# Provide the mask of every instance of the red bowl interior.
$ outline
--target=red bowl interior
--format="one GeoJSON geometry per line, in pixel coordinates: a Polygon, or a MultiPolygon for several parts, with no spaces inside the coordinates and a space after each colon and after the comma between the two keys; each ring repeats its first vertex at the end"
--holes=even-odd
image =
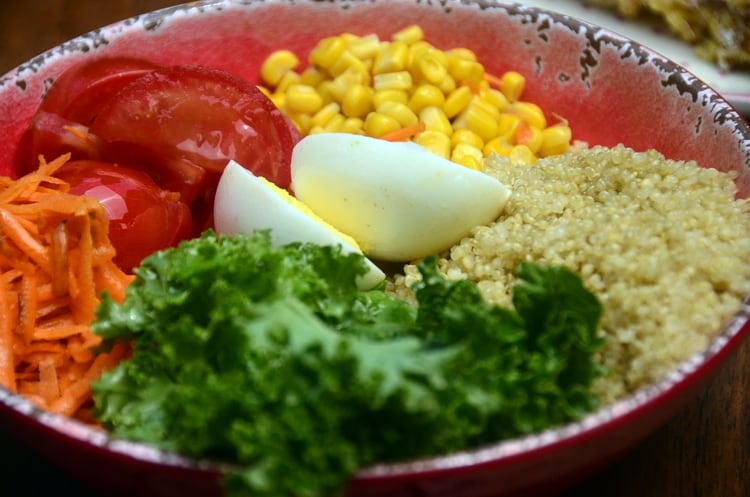
{"type": "MultiPolygon", "coordinates": [[[[257,82],[260,63],[272,50],[282,47],[296,51],[302,58],[320,38],[349,31],[360,35],[376,33],[383,38],[410,24],[421,24],[427,40],[440,48],[467,47],[474,51],[490,73],[499,74],[512,68],[528,77],[524,98],[538,103],[552,120],[559,115],[568,120],[578,140],[610,146],[622,143],[637,150],[657,149],[670,159],[695,160],[705,167],[736,172],[740,197],[750,194],[750,129],[747,122],[718,94],[683,69],[650,50],[614,34],[567,17],[503,2],[483,3],[400,1],[195,2],[127,20],[77,38],[37,57],[0,78],[0,174],[15,175],[12,165],[20,137],[49,85],[64,69],[88,58],[116,55],[140,56],[162,64],[196,63],[225,69],[257,82]]],[[[434,496],[534,495],[558,492],[608,463],[667,420],[691,398],[747,333],[747,314],[740,311],[705,350],[662,381],[574,424],[534,436],[505,442],[476,450],[420,461],[366,468],[352,480],[349,495],[434,496]]],[[[200,496],[219,495],[217,467],[209,463],[190,461],[137,444],[111,440],[106,434],[77,422],[38,411],[23,399],[0,388],[0,421],[67,471],[109,495],[200,496]]]]}

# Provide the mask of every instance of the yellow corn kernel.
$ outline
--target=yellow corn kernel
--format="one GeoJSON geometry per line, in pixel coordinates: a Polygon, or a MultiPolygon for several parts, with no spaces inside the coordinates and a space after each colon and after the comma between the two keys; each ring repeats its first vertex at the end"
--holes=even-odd
{"type": "Polygon", "coordinates": [[[514,147],[514,145],[508,142],[505,138],[499,136],[486,143],[483,149],[483,153],[486,158],[493,153],[504,156],[509,157],[514,147]]]}
{"type": "Polygon", "coordinates": [[[517,128],[515,136],[515,143],[521,145],[526,145],[533,154],[536,154],[542,145],[543,139],[542,130],[531,126],[524,122],[524,123],[517,128]]]}
{"type": "Polygon", "coordinates": [[[339,58],[328,67],[330,74],[335,77],[340,75],[346,71],[352,71],[361,74],[369,74],[369,69],[365,63],[348,50],[344,50],[339,58]]]}
{"type": "Polygon", "coordinates": [[[429,106],[422,109],[419,113],[419,120],[425,124],[425,130],[437,131],[442,133],[449,137],[453,132],[453,126],[441,108],[436,106],[429,106]]]}
{"type": "Polygon", "coordinates": [[[261,66],[260,75],[263,82],[271,87],[276,87],[279,82],[285,73],[297,67],[299,61],[296,55],[292,52],[288,50],[277,50],[270,55],[265,60],[261,66]]]}
{"type": "Polygon", "coordinates": [[[373,86],[376,91],[393,89],[398,90],[409,90],[412,86],[412,79],[411,74],[407,71],[400,71],[396,72],[377,74],[373,77],[373,86]]]}
{"type": "Polygon", "coordinates": [[[448,95],[454,90],[456,89],[456,82],[450,74],[446,74],[442,81],[437,84],[437,87],[442,91],[444,95],[448,95]]]}
{"type": "Polygon", "coordinates": [[[500,111],[504,111],[508,108],[509,104],[508,100],[502,92],[493,88],[486,88],[481,90],[479,95],[482,100],[489,103],[500,111]]]}
{"type": "Polygon", "coordinates": [[[372,58],[377,54],[381,47],[381,43],[377,35],[372,34],[370,35],[363,36],[351,41],[348,45],[348,51],[355,55],[358,59],[363,60],[372,58]]]}
{"type": "Polygon", "coordinates": [[[414,136],[413,141],[435,154],[444,158],[449,159],[451,150],[450,138],[446,134],[436,131],[426,130],[414,136]]]}
{"type": "Polygon", "coordinates": [[[419,112],[424,108],[430,106],[443,107],[445,100],[445,96],[441,90],[436,86],[429,84],[422,84],[415,88],[409,100],[408,106],[415,112],[419,112]]]}
{"type": "Polygon", "coordinates": [[[384,135],[401,129],[401,126],[395,118],[376,112],[371,112],[366,117],[364,123],[364,130],[367,135],[374,137],[380,137],[384,135]]]}
{"type": "Polygon", "coordinates": [[[336,86],[332,80],[325,80],[320,83],[316,86],[316,90],[321,97],[324,106],[337,101],[337,99],[333,93],[337,93],[336,86]]]}
{"type": "Polygon", "coordinates": [[[446,76],[448,72],[445,61],[445,57],[443,53],[436,50],[431,50],[422,54],[415,59],[413,65],[413,71],[418,80],[422,80],[435,85],[440,83],[446,76]]]}
{"type": "Polygon", "coordinates": [[[323,127],[327,132],[340,132],[342,128],[346,118],[341,114],[337,114],[331,118],[323,127]]]}
{"type": "Polygon", "coordinates": [[[276,92],[272,94],[271,94],[269,98],[274,104],[278,109],[282,109],[285,107],[286,101],[286,94],[284,93],[280,93],[276,92]]]}
{"type": "Polygon", "coordinates": [[[525,77],[516,71],[506,71],[501,77],[501,91],[511,103],[519,100],[525,86],[525,77]]]}
{"type": "Polygon", "coordinates": [[[451,154],[451,160],[466,167],[477,170],[482,170],[483,151],[480,149],[465,143],[459,143],[457,146],[453,147],[451,154]]]}
{"type": "Polygon", "coordinates": [[[392,117],[397,120],[402,127],[407,127],[416,125],[419,121],[418,117],[410,107],[402,103],[394,101],[387,101],[376,107],[376,112],[392,117]]]}
{"type": "Polygon", "coordinates": [[[299,83],[309,85],[314,87],[321,83],[322,81],[326,80],[326,75],[316,67],[312,66],[305,69],[300,75],[299,83]]]}
{"type": "Polygon", "coordinates": [[[468,48],[458,47],[446,51],[446,55],[449,59],[454,58],[458,58],[470,61],[476,62],[477,60],[476,54],[468,48]]]}
{"type": "Polygon", "coordinates": [[[328,68],[341,57],[342,53],[346,50],[346,41],[342,38],[337,36],[321,39],[310,53],[309,60],[311,64],[324,68],[328,68]]]}
{"type": "Polygon", "coordinates": [[[317,126],[322,127],[326,125],[334,116],[339,114],[341,109],[339,104],[335,102],[331,102],[326,105],[313,115],[311,119],[311,127],[315,127],[317,126]]]}
{"type": "Polygon", "coordinates": [[[412,44],[422,40],[424,35],[422,28],[418,25],[411,25],[395,33],[392,38],[394,41],[398,41],[402,42],[406,44],[412,44]]]}
{"type": "Polygon", "coordinates": [[[407,65],[411,67],[419,57],[428,52],[436,50],[431,44],[423,40],[420,40],[408,46],[409,52],[408,62],[407,65]]]}
{"type": "Polygon", "coordinates": [[[407,91],[403,90],[376,90],[373,95],[373,104],[376,109],[381,105],[387,102],[397,102],[405,105],[408,104],[409,96],[407,91]]]}
{"type": "Polygon", "coordinates": [[[479,62],[468,60],[461,58],[454,58],[450,60],[448,67],[448,72],[458,83],[468,83],[477,84],[484,78],[484,68],[479,62]]]}
{"type": "Polygon", "coordinates": [[[276,87],[276,92],[286,92],[291,85],[298,84],[300,79],[300,75],[293,71],[288,71],[283,75],[281,79],[278,83],[276,87]]]}
{"type": "Polygon", "coordinates": [[[511,151],[509,157],[513,164],[532,164],[536,162],[536,157],[530,149],[525,145],[515,145],[511,151]]]}
{"type": "Polygon", "coordinates": [[[455,128],[464,128],[469,129],[477,134],[486,142],[491,140],[498,135],[498,123],[494,116],[485,110],[481,105],[477,105],[477,101],[472,101],[472,103],[458,116],[454,122],[455,128]]]}
{"type": "Polygon", "coordinates": [[[567,124],[559,123],[542,130],[542,144],[538,152],[539,157],[546,157],[561,154],[565,152],[569,149],[572,136],[571,128],[567,124]]]}
{"type": "Polygon", "coordinates": [[[360,85],[369,86],[369,77],[366,73],[362,73],[356,70],[348,70],[333,79],[329,87],[331,95],[332,95],[335,101],[342,102],[348,91],[355,85],[360,85]]]}
{"type": "Polygon", "coordinates": [[[547,123],[546,118],[541,108],[536,104],[529,102],[519,101],[511,104],[507,110],[513,114],[517,115],[531,126],[536,128],[543,129],[547,127],[547,123]]]}
{"type": "Polygon", "coordinates": [[[371,98],[372,89],[371,88],[361,84],[357,84],[350,87],[346,92],[341,102],[341,107],[343,114],[347,117],[363,117],[372,110],[372,96],[371,98]]]}
{"type": "Polygon", "coordinates": [[[396,41],[383,45],[373,60],[372,74],[378,74],[402,71],[407,67],[409,55],[409,51],[408,46],[404,43],[399,41],[396,41]]]}
{"type": "Polygon", "coordinates": [[[472,100],[473,96],[471,89],[467,86],[460,86],[448,94],[443,107],[444,111],[449,118],[453,118],[466,108],[472,100]]]}
{"type": "Polygon", "coordinates": [[[355,134],[364,134],[364,123],[363,119],[354,117],[350,117],[345,119],[343,123],[340,126],[340,132],[344,133],[355,134]]]}
{"type": "Polygon", "coordinates": [[[297,113],[291,112],[287,109],[285,112],[285,114],[294,124],[302,135],[306,135],[311,127],[311,123],[312,119],[310,114],[306,113],[297,113]]]}
{"type": "Polygon", "coordinates": [[[317,92],[314,87],[300,84],[291,84],[286,93],[286,106],[289,111],[293,112],[313,114],[319,110],[323,105],[323,101],[321,97],[317,92]]]}
{"type": "Polygon", "coordinates": [[[451,137],[451,144],[453,148],[460,144],[466,144],[483,151],[484,146],[484,142],[480,136],[474,132],[468,129],[455,129],[451,137]]]}
{"type": "Polygon", "coordinates": [[[501,113],[497,107],[490,101],[478,95],[475,95],[470,105],[481,109],[496,120],[500,118],[501,113]]]}
{"type": "Polygon", "coordinates": [[[509,142],[514,139],[517,129],[522,121],[520,117],[514,114],[506,113],[502,113],[498,119],[498,124],[497,135],[502,137],[509,142]]]}

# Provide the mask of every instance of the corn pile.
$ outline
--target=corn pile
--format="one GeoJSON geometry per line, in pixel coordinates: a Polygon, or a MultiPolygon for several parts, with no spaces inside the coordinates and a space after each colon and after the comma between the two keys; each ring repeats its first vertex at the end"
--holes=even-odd
{"type": "Polygon", "coordinates": [[[442,51],[425,41],[421,27],[414,25],[395,33],[390,41],[382,41],[375,35],[358,36],[348,33],[320,40],[309,55],[308,65],[299,73],[300,60],[289,50],[274,51],[261,66],[262,91],[295,123],[302,135],[324,132],[340,132],[360,134],[392,140],[412,140],[438,155],[470,168],[480,170],[483,159],[494,152],[509,157],[515,162],[532,164],[539,157],[561,154],[570,147],[571,129],[563,119],[549,126],[543,110],[534,103],[521,100],[525,82],[524,76],[511,70],[498,77],[487,74],[473,52],[463,47],[442,51]]]}

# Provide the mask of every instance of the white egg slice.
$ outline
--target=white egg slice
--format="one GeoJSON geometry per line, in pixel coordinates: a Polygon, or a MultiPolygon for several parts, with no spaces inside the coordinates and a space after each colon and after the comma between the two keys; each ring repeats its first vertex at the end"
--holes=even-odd
{"type": "Polygon", "coordinates": [[[392,142],[364,136],[339,133],[322,133],[305,137],[295,147],[291,163],[292,188],[297,198],[338,230],[352,236],[367,256],[384,261],[409,261],[445,250],[470,233],[473,227],[490,223],[499,216],[511,193],[503,183],[484,173],[466,168],[434,154],[411,142],[392,142]]]}
{"type": "MultiPolygon", "coordinates": [[[[214,224],[217,232],[223,234],[250,234],[256,230],[269,229],[273,246],[279,246],[294,242],[307,242],[323,245],[340,245],[343,253],[361,252],[354,241],[320,219],[286,191],[263,178],[255,175],[234,161],[230,161],[221,176],[217,189],[214,206],[214,224]]],[[[370,260],[366,259],[369,270],[366,274],[358,278],[357,284],[360,289],[366,290],[374,287],[385,279],[383,271],[370,260]]]]}

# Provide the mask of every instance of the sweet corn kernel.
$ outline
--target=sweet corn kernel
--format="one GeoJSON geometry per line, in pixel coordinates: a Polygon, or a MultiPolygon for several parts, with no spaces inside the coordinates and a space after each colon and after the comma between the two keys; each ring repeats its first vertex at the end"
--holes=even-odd
{"type": "Polygon", "coordinates": [[[479,95],[482,100],[488,103],[500,111],[504,111],[508,108],[509,104],[508,100],[502,92],[493,88],[489,88],[489,87],[481,90],[479,95]]]}
{"type": "Polygon", "coordinates": [[[293,84],[289,86],[286,95],[286,107],[292,112],[303,113],[307,113],[311,114],[317,112],[323,105],[323,101],[321,97],[317,92],[314,87],[300,84],[293,84]]]}
{"type": "Polygon", "coordinates": [[[532,164],[536,161],[536,157],[526,145],[515,145],[511,151],[509,157],[513,164],[532,164]]]}
{"type": "Polygon", "coordinates": [[[466,143],[460,143],[453,148],[450,157],[452,161],[462,165],[471,169],[480,170],[482,169],[481,165],[483,158],[483,154],[482,150],[466,143]]]}
{"type": "Polygon", "coordinates": [[[291,85],[298,84],[301,78],[300,75],[292,71],[288,71],[283,75],[281,79],[278,83],[276,87],[276,92],[286,92],[291,85]]]}
{"type": "Polygon", "coordinates": [[[271,94],[269,98],[274,104],[278,109],[282,109],[285,107],[286,101],[286,94],[284,93],[280,93],[274,92],[276,93],[271,94]]]}
{"type": "Polygon", "coordinates": [[[533,127],[524,122],[516,129],[515,140],[516,144],[522,145],[526,145],[533,154],[536,154],[542,145],[543,137],[542,132],[539,128],[533,127]]]}
{"type": "Polygon", "coordinates": [[[364,123],[363,119],[354,117],[349,117],[344,120],[340,127],[340,132],[344,133],[357,134],[364,134],[364,123]]]}
{"type": "Polygon", "coordinates": [[[341,54],[346,50],[346,43],[343,38],[334,36],[320,40],[310,53],[309,58],[311,64],[327,69],[340,58],[341,54]]]}
{"type": "Polygon", "coordinates": [[[452,58],[448,66],[448,72],[458,83],[467,83],[478,84],[482,79],[484,75],[484,67],[477,62],[460,58],[452,58]]]}
{"type": "Polygon", "coordinates": [[[373,34],[356,38],[348,43],[348,51],[361,60],[364,60],[372,58],[378,53],[381,47],[381,43],[377,35],[373,34]]]}
{"type": "Polygon", "coordinates": [[[279,50],[272,53],[263,63],[260,70],[260,75],[263,82],[271,87],[276,87],[285,73],[297,67],[299,61],[296,55],[292,52],[288,50],[279,50]]]}
{"type": "Polygon", "coordinates": [[[461,47],[457,47],[446,51],[446,55],[449,59],[452,58],[458,58],[466,60],[476,62],[477,60],[476,55],[471,49],[461,47]]]}
{"type": "Polygon", "coordinates": [[[413,70],[418,79],[434,84],[438,84],[447,76],[447,68],[444,61],[445,57],[442,53],[436,50],[431,50],[418,56],[414,61],[414,65],[413,70]]]}
{"type": "Polygon", "coordinates": [[[384,103],[389,102],[397,102],[405,105],[408,104],[409,96],[407,90],[376,90],[373,95],[373,105],[377,108],[384,103]]]}
{"type": "Polygon", "coordinates": [[[409,51],[408,47],[404,42],[397,41],[389,43],[382,47],[374,59],[372,70],[372,74],[378,74],[402,71],[407,67],[409,55],[409,51]]]}
{"type": "Polygon", "coordinates": [[[322,127],[328,132],[340,132],[342,128],[346,118],[340,114],[336,114],[322,127]]]}
{"type": "Polygon", "coordinates": [[[520,117],[514,114],[502,113],[498,119],[498,126],[497,135],[509,142],[514,139],[517,129],[522,121],[520,117]]]}
{"type": "Polygon", "coordinates": [[[505,138],[499,136],[486,143],[483,149],[483,153],[485,157],[486,157],[493,153],[508,157],[510,155],[514,147],[514,145],[508,142],[505,138]]]}
{"type": "Polygon", "coordinates": [[[331,102],[324,106],[317,112],[312,116],[311,121],[311,127],[319,126],[322,127],[326,125],[330,119],[332,119],[335,115],[339,114],[341,109],[339,104],[335,102],[331,102]]]}
{"type": "Polygon", "coordinates": [[[429,84],[423,84],[416,87],[413,91],[408,104],[409,108],[418,113],[424,108],[429,106],[442,107],[445,102],[445,96],[441,90],[436,86],[429,84]]]}
{"type": "Polygon", "coordinates": [[[460,144],[466,144],[483,151],[484,146],[484,142],[481,137],[474,132],[468,129],[455,129],[451,137],[451,144],[453,148],[460,144]]]}
{"type": "Polygon", "coordinates": [[[423,40],[419,41],[415,42],[408,47],[409,49],[408,65],[413,66],[418,58],[424,54],[436,49],[429,43],[423,40]]]}
{"type": "Polygon", "coordinates": [[[341,107],[343,114],[347,117],[363,117],[372,110],[372,99],[371,97],[372,89],[361,84],[357,84],[350,87],[346,92],[341,102],[341,107]]]}
{"type": "Polygon", "coordinates": [[[451,92],[456,89],[456,82],[450,74],[446,74],[442,81],[437,84],[437,86],[446,96],[451,92]]]}
{"type": "Polygon", "coordinates": [[[542,130],[542,144],[537,154],[542,157],[546,157],[563,153],[569,149],[572,133],[570,127],[566,124],[559,123],[542,130]]]}
{"type": "Polygon", "coordinates": [[[300,75],[299,83],[304,84],[315,87],[328,78],[327,77],[326,74],[316,68],[317,67],[312,66],[305,69],[300,75]]]}
{"type": "Polygon", "coordinates": [[[472,100],[473,96],[471,89],[467,86],[460,86],[448,94],[443,107],[444,111],[449,118],[453,118],[466,108],[472,100]]]}
{"type": "Polygon", "coordinates": [[[424,35],[422,28],[418,25],[411,25],[395,33],[392,38],[393,40],[402,42],[406,44],[412,44],[422,40],[424,35]]]}
{"type": "Polygon", "coordinates": [[[422,109],[419,113],[419,120],[425,124],[425,130],[437,131],[442,133],[449,137],[453,132],[453,126],[441,108],[436,106],[429,106],[422,109]]]}
{"type": "Polygon", "coordinates": [[[516,115],[517,115],[531,126],[541,129],[546,128],[547,124],[546,118],[543,112],[539,106],[530,102],[521,101],[519,102],[514,102],[509,106],[508,111],[516,115]]]}
{"type": "Polygon", "coordinates": [[[480,105],[476,105],[476,101],[473,101],[459,116],[454,122],[454,126],[458,128],[466,128],[471,130],[477,134],[486,142],[491,140],[497,136],[498,126],[497,120],[480,105]]]}
{"type": "MultiPolygon", "coordinates": [[[[330,103],[338,101],[334,94],[334,90],[336,90],[336,84],[331,80],[325,80],[316,86],[316,90],[321,97],[324,106],[330,103]]],[[[338,93],[338,91],[335,92],[338,93]]]]}
{"type": "Polygon", "coordinates": [[[377,91],[384,90],[407,90],[411,88],[412,84],[412,79],[411,74],[407,71],[397,71],[399,72],[384,73],[375,75],[373,78],[374,89],[377,91]]]}
{"type": "Polygon", "coordinates": [[[511,103],[518,101],[524,89],[525,83],[525,77],[516,71],[506,71],[501,77],[501,91],[511,103]]]}
{"type": "Polygon", "coordinates": [[[446,134],[436,131],[427,130],[417,134],[413,139],[413,141],[439,156],[449,159],[451,150],[450,138],[446,134]]]}
{"type": "Polygon", "coordinates": [[[392,117],[397,120],[402,127],[407,127],[416,125],[419,121],[418,117],[410,107],[402,103],[394,101],[387,101],[376,107],[376,112],[392,117]]]}
{"type": "Polygon", "coordinates": [[[285,113],[294,124],[299,132],[303,135],[307,134],[308,130],[311,128],[311,124],[312,118],[310,114],[302,112],[295,113],[291,112],[287,109],[285,113]]]}
{"type": "Polygon", "coordinates": [[[399,122],[395,118],[376,112],[371,112],[366,117],[364,123],[364,130],[367,135],[374,137],[380,137],[384,135],[401,129],[399,122]]]}
{"type": "Polygon", "coordinates": [[[365,73],[361,73],[355,70],[346,71],[334,78],[330,87],[330,92],[334,99],[339,102],[342,102],[348,91],[355,85],[364,85],[369,87],[369,76],[365,73]]]}
{"type": "Polygon", "coordinates": [[[344,50],[339,58],[331,64],[328,69],[329,73],[335,77],[340,75],[347,71],[351,71],[362,75],[369,74],[369,69],[365,63],[348,50],[344,50]]]}

